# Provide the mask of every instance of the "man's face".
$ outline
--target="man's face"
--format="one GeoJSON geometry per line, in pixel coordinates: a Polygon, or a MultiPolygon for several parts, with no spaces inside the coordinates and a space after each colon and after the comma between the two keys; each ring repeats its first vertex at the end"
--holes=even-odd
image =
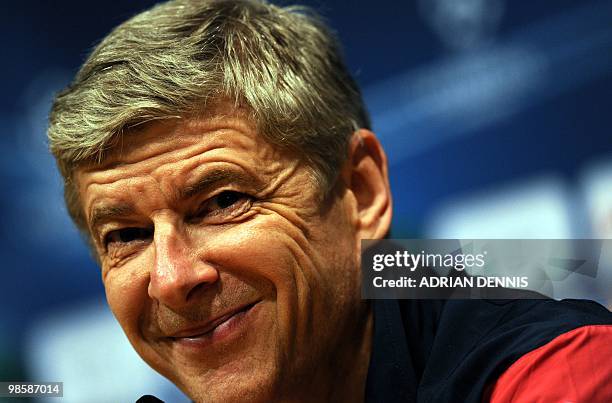
{"type": "Polygon", "coordinates": [[[367,310],[359,298],[359,241],[355,228],[355,200],[344,190],[324,204],[306,166],[292,155],[268,144],[240,114],[222,117],[179,120],[151,124],[138,133],[126,135],[102,165],[86,167],[77,171],[77,181],[84,212],[102,264],[102,276],[109,305],[140,357],[198,401],[265,400],[288,395],[298,382],[312,388],[317,381],[307,377],[328,366],[333,366],[363,327],[367,310]]]}

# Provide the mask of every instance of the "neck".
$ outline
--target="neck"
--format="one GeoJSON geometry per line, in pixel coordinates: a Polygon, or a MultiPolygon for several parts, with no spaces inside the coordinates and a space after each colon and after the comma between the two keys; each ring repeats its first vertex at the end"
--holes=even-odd
{"type": "Polygon", "coordinates": [[[366,383],[372,349],[373,337],[373,313],[370,304],[367,304],[367,313],[361,331],[361,338],[355,340],[355,347],[353,351],[345,352],[341,357],[337,357],[337,364],[346,364],[339,368],[335,378],[333,378],[332,387],[328,396],[330,402],[364,402],[366,383]]]}
{"type": "Polygon", "coordinates": [[[287,392],[290,397],[281,399],[281,401],[294,403],[318,401],[333,402],[355,402],[359,403],[364,401],[366,384],[373,340],[373,315],[371,304],[364,301],[361,320],[354,321],[354,325],[338,336],[338,342],[322,362],[314,363],[311,369],[312,376],[307,383],[303,378],[294,380],[299,387],[287,392]]]}

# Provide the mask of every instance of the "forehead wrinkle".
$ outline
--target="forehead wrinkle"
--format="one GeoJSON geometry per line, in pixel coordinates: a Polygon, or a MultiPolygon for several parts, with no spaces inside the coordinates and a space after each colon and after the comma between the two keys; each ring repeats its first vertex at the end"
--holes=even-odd
{"type": "Polygon", "coordinates": [[[219,116],[203,120],[193,119],[187,119],[174,122],[156,122],[129,135],[125,135],[121,138],[121,142],[112,148],[102,163],[95,163],[92,168],[111,169],[136,164],[142,160],[150,159],[175,149],[177,143],[184,142],[183,149],[198,145],[204,138],[208,138],[211,148],[223,147],[225,136],[232,135],[239,133],[252,140],[259,137],[252,127],[236,117],[230,116],[219,116]],[[155,150],[160,147],[170,148],[159,153],[155,150]]]}
{"type": "Polygon", "coordinates": [[[220,148],[224,148],[225,145],[217,141],[217,137],[212,137],[207,144],[203,144],[202,141],[194,136],[184,136],[179,139],[166,139],[162,142],[154,142],[146,143],[140,148],[124,154],[121,158],[109,159],[101,164],[93,166],[82,171],[87,172],[101,172],[109,174],[114,173],[120,175],[126,172],[135,173],[142,171],[146,172],[151,170],[150,165],[158,166],[155,170],[161,168],[168,163],[172,163],[178,158],[181,160],[187,160],[220,148]]]}

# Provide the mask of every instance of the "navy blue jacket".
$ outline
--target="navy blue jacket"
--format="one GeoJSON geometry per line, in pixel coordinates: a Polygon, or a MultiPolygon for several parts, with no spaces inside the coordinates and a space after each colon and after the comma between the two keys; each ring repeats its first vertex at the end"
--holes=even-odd
{"type": "Polygon", "coordinates": [[[372,300],[374,315],[374,341],[366,388],[366,402],[482,402],[485,391],[512,363],[527,353],[547,343],[556,337],[581,326],[601,324],[612,324],[612,313],[595,302],[576,300],[553,301],[549,299],[508,300],[372,300]]]}

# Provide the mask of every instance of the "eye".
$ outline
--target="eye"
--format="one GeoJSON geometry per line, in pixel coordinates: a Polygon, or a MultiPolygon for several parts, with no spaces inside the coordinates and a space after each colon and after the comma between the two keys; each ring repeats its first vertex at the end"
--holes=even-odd
{"type": "Polygon", "coordinates": [[[239,192],[226,190],[207,200],[200,206],[195,218],[200,219],[207,219],[207,221],[219,221],[234,218],[248,210],[251,206],[252,198],[248,195],[239,192]]]}
{"type": "Polygon", "coordinates": [[[105,236],[104,241],[104,245],[107,247],[113,244],[118,245],[130,243],[136,241],[144,241],[150,239],[154,233],[151,229],[143,228],[129,227],[122,229],[111,231],[105,236]]]}
{"type": "Polygon", "coordinates": [[[233,205],[241,199],[242,195],[241,193],[230,191],[224,191],[212,200],[215,201],[219,208],[224,209],[229,207],[233,205]]]}

